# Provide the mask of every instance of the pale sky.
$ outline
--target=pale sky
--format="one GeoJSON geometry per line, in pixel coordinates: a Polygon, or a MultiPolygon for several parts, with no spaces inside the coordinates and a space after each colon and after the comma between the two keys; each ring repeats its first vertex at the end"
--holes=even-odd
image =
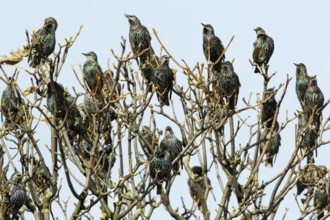
{"type": "MultiPolygon", "coordinates": [[[[82,91],[73,74],[72,67],[78,70],[78,65],[84,63],[85,59],[81,52],[96,51],[101,66],[106,70],[108,58],[112,63],[114,59],[110,51],[110,47],[119,54],[121,35],[128,39],[129,24],[124,14],[135,14],[148,29],[152,36],[152,44],[156,52],[159,53],[159,45],[152,32],[152,28],[156,29],[161,39],[173,56],[178,60],[184,59],[191,67],[197,62],[205,62],[202,46],[202,27],[201,22],[212,24],[216,34],[226,46],[230,39],[235,34],[235,38],[226,54],[228,60],[235,58],[234,67],[236,73],[240,76],[241,85],[238,108],[245,107],[242,98],[247,97],[252,91],[254,99],[257,92],[262,92],[262,79],[259,75],[255,75],[249,61],[252,57],[253,43],[256,38],[254,28],[261,26],[275,41],[275,50],[270,62],[270,72],[277,71],[277,75],[270,83],[271,87],[285,81],[287,74],[293,78],[282,106],[279,119],[280,123],[285,120],[287,109],[289,118],[293,117],[293,113],[300,108],[295,92],[295,67],[292,63],[304,63],[307,67],[309,75],[317,75],[318,83],[327,101],[330,93],[328,85],[330,81],[330,48],[329,13],[330,3],[326,1],[293,0],[289,1],[280,0],[271,2],[262,0],[240,1],[192,1],[186,0],[176,1],[172,0],[164,1],[125,0],[121,1],[42,1],[4,1],[1,5],[0,19],[2,28],[0,40],[0,56],[8,53],[26,43],[25,29],[30,31],[39,29],[43,24],[45,18],[51,16],[57,19],[58,27],[56,34],[57,42],[65,42],[64,39],[76,33],[80,25],[84,25],[83,29],[75,44],[70,50],[68,58],[58,80],[70,89],[75,86],[82,91]]],[[[269,169],[261,165],[261,174],[267,179],[278,173],[289,159],[294,148],[294,127],[295,121],[282,132],[282,145],[273,169],[269,169]]],[[[186,183],[187,176],[184,170],[182,175],[176,178],[171,194],[174,208],[179,207],[182,214],[180,197],[185,196],[185,200],[189,207],[191,202],[186,183]]],[[[286,219],[296,219],[299,215],[299,210],[293,198],[294,188],[280,207],[276,219],[282,218],[285,208],[289,208],[286,219]]],[[[318,150],[317,164],[325,164],[329,169],[328,157],[330,151],[326,145],[318,150]]],[[[213,218],[221,198],[218,195],[216,203],[210,195],[208,203],[213,218]]],[[[168,219],[166,211],[161,207],[155,212],[159,219],[168,219]]],[[[24,87],[29,78],[21,71],[18,83],[24,87]]],[[[248,135],[240,134],[237,142],[244,145],[248,135]]],[[[177,82],[184,82],[184,78],[180,71],[177,74],[177,82]]],[[[214,173],[208,173],[212,183],[217,184],[214,173]]],[[[329,106],[324,112],[324,118],[329,117],[329,106]]],[[[10,67],[4,67],[9,74],[14,69],[10,67]]],[[[158,123],[163,130],[168,124],[164,123],[158,123]]],[[[0,91],[4,89],[4,83],[0,81],[0,91]]],[[[330,136],[326,132],[323,139],[328,140],[330,136]]],[[[171,67],[179,69],[171,60],[171,67]]],[[[214,193],[220,193],[218,184],[214,193]]],[[[276,96],[279,100],[281,92],[276,96]]],[[[95,210],[99,214],[98,206],[95,210]]],[[[50,139],[46,137],[45,143],[50,139]]],[[[173,128],[178,131],[177,127],[173,128]]]]}

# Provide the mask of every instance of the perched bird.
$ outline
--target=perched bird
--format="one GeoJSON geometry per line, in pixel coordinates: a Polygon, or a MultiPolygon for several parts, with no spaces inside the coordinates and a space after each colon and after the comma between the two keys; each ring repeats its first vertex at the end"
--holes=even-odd
{"type": "Polygon", "coordinates": [[[111,144],[109,144],[98,151],[99,165],[104,174],[105,174],[113,167],[116,160],[115,153],[113,148],[111,144]],[[108,165],[112,164],[111,165],[111,166],[108,165]]]}
{"type": "Polygon", "coordinates": [[[329,184],[329,180],[325,178],[323,178],[318,182],[316,186],[316,190],[314,194],[314,207],[316,207],[318,211],[318,216],[317,214],[318,219],[321,219],[324,215],[323,209],[325,209],[329,204],[329,196],[328,192],[329,184]]]}
{"type": "Polygon", "coordinates": [[[215,85],[216,90],[219,90],[218,93],[227,100],[226,105],[227,103],[229,110],[234,110],[237,103],[239,93],[240,83],[238,75],[234,72],[234,69],[232,63],[228,61],[227,61],[222,64],[220,72],[218,76],[214,75],[214,80],[216,87],[215,85]]]}
{"type": "Polygon", "coordinates": [[[79,108],[75,102],[75,98],[71,96],[68,96],[66,99],[68,106],[68,116],[66,122],[66,124],[68,128],[68,133],[71,133],[73,137],[77,135],[84,135],[87,133],[87,129],[88,127],[85,114],[79,108]]]}
{"type": "Polygon", "coordinates": [[[297,195],[300,195],[303,191],[305,189],[309,187],[313,187],[327,174],[327,170],[326,166],[321,165],[319,166],[312,164],[307,164],[303,169],[299,171],[299,175],[298,177],[299,179],[296,184],[297,190],[297,195]]]}
{"type": "Polygon", "coordinates": [[[68,94],[67,93],[64,89],[62,85],[63,84],[58,84],[57,82],[53,81],[54,82],[49,82],[47,85],[47,107],[49,111],[52,115],[56,115],[57,117],[64,118],[66,114],[68,107],[68,103],[66,98],[68,94]],[[57,111],[55,113],[55,104],[54,100],[56,100],[56,109],[57,111]],[[54,98],[53,96],[54,94],[54,98]]]}
{"type": "Polygon", "coordinates": [[[276,110],[277,106],[277,102],[275,98],[275,93],[274,88],[269,88],[265,93],[265,100],[263,100],[262,105],[261,120],[262,124],[268,128],[269,128],[272,126],[273,120],[276,110]]]}
{"type": "Polygon", "coordinates": [[[299,101],[303,109],[304,109],[304,101],[305,93],[308,87],[310,78],[307,73],[307,69],[306,66],[302,63],[298,63],[300,64],[294,64],[296,67],[296,93],[299,101]]]}
{"type": "Polygon", "coordinates": [[[297,140],[300,147],[307,155],[307,162],[310,163],[314,163],[313,151],[312,148],[316,146],[317,142],[319,126],[316,120],[311,120],[309,123],[309,119],[304,112],[300,113],[298,111],[298,121],[297,136],[297,140]]]}
{"type": "Polygon", "coordinates": [[[150,160],[150,158],[154,155],[156,147],[158,144],[158,138],[151,129],[147,126],[144,126],[143,124],[141,132],[139,132],[139,141],[143,151],[148,159],[150,160]]]}
{"type": "Polygon", "coordinates": [[[104,104],[102,99],[102,95],[101,94],[97,94],[85,93],[84,98],[84,106],[89,114],[95,114],[102,109],[104,104]]]}
{"type": "Polygon", "coordinates": [[[11,214],[14,216],[10,219],[17,219],[13,217],[16,216],[19,209],[25,204],[28,199],[25,188],[25,186],[23,183],[23,177],[21,173],[17,172],[15,172],[11,177],[9,181],[6,189],[6,193],[3,200],[4,204],[4,215],[7,216],[11,214]]]}
{"type": "Polygon", "coordinates": [[[162,106],[164,105],[169,106],[169,100],[171,99],[173,87],[174,74],[170,67],[169,66],[169,61],[170,57],[165,55],[161,57],[159,66],[155,69],[153,79],[152,78],[153,83],[157,88],[157,97],[160,104],[162,106]]]}
{"type": "MultiPolygon", "coordinates": [[[[262,140],[267,138],[269,139],[270,137],[268,148],[266,152],[266,159],[265,166],[268,167],[273,167],[273,165],[274,159],[278,152],[281,144],[281,138],[280,133],[275,134],[278,131],[279,127],[279,125],[277,121],[276,124],[272,134],[269,133],[271,129],[266,127],[261,133],[260,138],[262,140]],[[273,135],[271,137],[267,136],[269,135],[273,135]]],[[[263,150],[266,145],[268,142],[269,141],[265,141],[260,144],[261,150],[263,150]]]]}
{"type": "Polygon", "coordinates": [[[119,82],[115,82],[117,81],[113,78],[113,75],[112,71],[108,70],[106,70],[103,74],[104,82],[102,94],[106,99],[107,100],[112,101],[120,98],[121,92],[121,86],[119,82]]]}
{"type": "MultiPolygon", "coordinates": [[[[187,183],[188,185],[190,194],[192,198],[197,204],[199,208],[200,208],[202,201],[205,197],[206,187],[206,181],[205,181],[202,169],[200,166],[195,166],[191,168],[193,174],[193,178],[192,180],[189,176],[188,179],[187,183]]],[[[208,177],[207,180],[208,186],[211,183],[208,177]]]]}
{"type": "Polygon", "coordinates": [[[99,64],[98,65],[97,55],[92,51],[88,53],[83,53],[84,56],[86,56],[86,60],[83,66],[83,72],[84,80],[87,84],[88,85],[88,89],[86,89],[92,93],[100,93],[102,89],[103,85],[103,72],[99,64]]]}
{"type": "Polygon", "coordinates": [[[23,123],[26,122],[29,117],[29,112],[26,105],[24,100],[21,96],[18,89],[15,87],[15,83],[13,79],[11,78],[9,79],[9,83],[8,85],[2,93],[0,111],[1,109],[1,115],[5,117],[5,122],[3,123],[5,127],[11,130],[17,129],[19,127],[17,126],[22,127],[23,123]]]}
{"type": "Polygon", "coordinates": [[[303,111],[307,114],[308,117],[314,117],[320,125],[321,122],[322,112],[320,108],[322,108],[324,103],[324,97],[322,92],[318,86],[316,76],[311,76],[309,82],[308,87],[306,90],[304,98],[304,103],[305,103],[303,111]],[[314,110],[314,115],[312,115],[312,114],[314,110]]]}
{"type": "Polygon", "coordinates": [[[227,120],[229,115],[227,109],[224,108],[220,106],[215,106],[210,109],[211,123],[213,124],[213,128],[217,130],[220,134],[220,135],[224,135],[224,126],[227,122],[229,120],[227,120]]]}
{"type": "Polygon", "coordinates": [[[56,43],[55,32],[57,28],[57,21],[52,17],[48,17],[50,18],[46,18],[43,27],[38,30],[37,32],[32,35],[30,52],[28,62],[29,62],[31,67],[35,67],[43,63],[48,57],[50,55],[54,52],[55,47],[56,43]]]}
{"type": "Polygon", "coordinates": [[[147,28],[141,24],[140,20],[134,15],[129,15],[125,14],[129,22],[130,26],[129,35],[129,39],[133,54],[136,56],[139,55],[140,61],[141,62],[142,62],[146,59],[151,57],[151,54],[154,54],[153,50],[151,46],[151,37],[149,32],[147,28]]]}
{"type": "MultiPolygon", "coordinates": [[[[41,163],[41,162],[37,160],[39,159],[33,158],[33,173],[32,180],[34,188],[38,194],[43,193],[43,195],[50,186],[49,182],[47,180],[47,176],[46,172],[41,163]]],[[[47,172],[48,172],[50,176],[50,173],[49,169],[46,165],[47,172]]]]}
{"type": "Polygon", "coordinates": [[[169,152],[164,150],[158,150],[155,154],[154,158],[151,160],[150,165],[150,175],[151,177],[157,185],[157,194],[161,194],[162,192],[162,184],[165,180],[166,183],[169,179],[170,181],[172,166],[172,160],[169,152]]]}
{"type": "Polygon", "coordinates": [[[254,29],[257,35],[257,38],[253,45],[254,45],[253,56],[254,63],[258,65],[256,67],[254,73],[259,73],[260,72],[258,68],[258,67],[259,66],[261,69],[263,64],[267,70],[267,65],[274,51],[274,42],[272,38],[266,34],[266,32],[260,27],[256,27],[258,28],[254,29]]]}
{"type": "MultiPolygon", "coordinates": [[[[169,126],[167,126],[165,130],[165,135],[164,139],[160,142],[160,149],[164,151],[168,151],[170,155],[171,161],[174,161],[181,152],[183,148],[182,146],[182,142],[176,137],[171,127],[169,126]]],[[[180,169],[179,165],[183,166],[182,160],[182,156],[179,163],[179,161],[173,164],[173,170],[176,174],[180,175],[180,169]]]]}
{"type": "Polygon", "coordinates": [[[203,24],[202,22],[203,28],[203,51],[206,59],[211,62],[214,63],[214,67],[212,67],[216,70],[219,70],[221,66],[221,62],[225,60],[224,47],[220,39],[215,34],[212,25],[208,24],[203,24]],[[220,59],[221,54],[223,54],[221,58],[220,59]]]}
{"type": "Polygon", "coordinates": [[[140,63],[140,67],[143,78],[144,78],[147,89],[145,90],[148,92],[152,92],[152,85],[151,83],[155,73],[154,73],[159,63],[159,58],[152,52],[151,51],[151,55],[140,63]]]}

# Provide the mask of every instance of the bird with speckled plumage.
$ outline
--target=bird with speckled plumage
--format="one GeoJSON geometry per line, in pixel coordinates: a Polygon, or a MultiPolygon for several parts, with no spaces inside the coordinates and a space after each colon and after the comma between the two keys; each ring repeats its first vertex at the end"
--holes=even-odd
{"type": "Polygon", "coordinates": [[[203,28],[203,50],[205,57],[207,61],[211,61],[214,65],[213,69],[218,70],[220,69],[222,61],[224,61],[225,60],[224,47],[220,38],[215,35],[214,29],[212,25],[208,24],[203,24],[202,22],[203,28]],[[220,58],[221,54],[223,56],[220,58]]]}
{"type": "Polygon", "coordinates": [[[260,27],[256,27],[258,28],[254,29],[257,35],[257,38],[253,45],[254,46],[253,55],[253,59],[254,63],[259,66],[255,66],[255,73],[259,73],[260,72],[259,68],[262,68],[263,64],[266,69],[268,69],[267,65],[274,51],[274,42],[272,38],[266,34],[266,32],[260,27]]]}
{"type": "Polygon", "coordinates": [[[36,67],[44,62],[48,57],[50,55],[54,52],[56,41],[55,33],[58,25],[56,20],[52,17],[50,17],[45,19],[44,25],[38,31],[32,35],[30,52],[28,62],[29,62],[31,67],[36,67]]]}
{"type": "Polygon", "coordinates": [[[86,60],[83,66],[83,74],[84,80],[88,86],[87,91],[93,93],[101,93],[101,91],[103,87],[103,73],[102,69],[98,63],[98,59],[96,53],[92,51],[88,53],[83,53],[84,56],[86,56],[86,60]]]}
{"type": "MultiPolygon", "coordinates": [[[[160,142],[160,149],[162,149],[164,151],[168,151],[170,155],[171,159],[171,161],[174,161],[182,151],[183,149],[182,142],[175,136],[174,132],[170,126],[167,126],[165,130],[165,135],[164,139],[160,142]]],[[[182,161],[182,157],[181,159],[174,163],[173,165],[173,169],[174,173],[180,175],[180,164],[183,165],[182,161]]]]}
{"type": "Polygon", "coordinates": [[[154,74],[152,81],[154,85],[157,89],[156,91],[158,100],[159,101],[161,106],[165,105],[169,107],[169,100],[171,99],[172,93],[173,88],[174,74],[170,67],[169,66],[169,61],[170,57],[166,55],[165,55],[161,57],[159,66],[155,69],[154,74]]]}

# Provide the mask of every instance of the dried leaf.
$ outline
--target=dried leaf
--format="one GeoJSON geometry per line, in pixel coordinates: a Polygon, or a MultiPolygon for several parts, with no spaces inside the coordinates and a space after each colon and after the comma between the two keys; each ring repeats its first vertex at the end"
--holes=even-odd
{"type": "Polygon", "coordinates": [[[25,50],[17,49],[17,51],[11,51],[9,56],[4,55],[0,57],[4,58],[0,60],[0,65],[5,63],[6,64],[10,65],[14,65],[18,63],[23,60],[24,57],[28,55],[28,50],[25,50]]]}

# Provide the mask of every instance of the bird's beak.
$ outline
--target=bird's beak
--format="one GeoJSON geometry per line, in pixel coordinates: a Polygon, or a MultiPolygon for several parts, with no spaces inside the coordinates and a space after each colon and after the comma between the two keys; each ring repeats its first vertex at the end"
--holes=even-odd
{"type": "Polygon", "coordinates": [[[202,26],[205,26],[205,24],[201,23],[202,26]]]}
{"type": "Polygon", "coordinates": [[[130,18],[131,16],[132,15],[124,14],[125,17],[130,18]]]}
{"type": "Polygon", "coordinates": [[[252,29],[256,32],[258,30],[256,29],[252,29]]]}
{"type": "Polygon", "coordinates": [[[167,59],[168,60],[172,58],[172,56],[168,56],[167,59]]]}
{"type": "Polygon", "coordinates": [[[294,63],[292,63],[296,66],[298,66],[298,64],[294,63]]]}
{"type": "Polygon", "coordinates": [[[82,55],[87,56],[89,54],[85,53],[82,53],[82,55]]]}

